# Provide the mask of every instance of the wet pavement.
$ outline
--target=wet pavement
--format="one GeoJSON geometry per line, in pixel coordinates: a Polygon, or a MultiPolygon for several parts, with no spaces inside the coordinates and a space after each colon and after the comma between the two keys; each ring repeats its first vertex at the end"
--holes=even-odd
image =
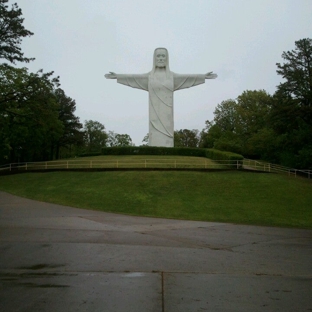
{"type": "Polygon", "coordinates": [[[185,221],[126,216],[68,207],[30,200],[0,192],[0,311],[155,311],[159,312],[222,311],[312,311],[312,231],[308,230],[250,226],[207,222],[185,221]]]}

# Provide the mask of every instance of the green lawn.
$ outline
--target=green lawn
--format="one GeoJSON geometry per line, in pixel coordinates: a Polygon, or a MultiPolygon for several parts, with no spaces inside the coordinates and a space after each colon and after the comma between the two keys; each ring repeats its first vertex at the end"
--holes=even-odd
{"type": "MultiPolygon", "coordinates": [[[[226,166],[203,157],[175,156],[144,155],[134,155],[136,156],[126,155],[116,156],[97,156],[76,158],[44,162],[28,163],[22,163],[20,166],[20,170],[49,169],[83,168],[191,168],[202,169],[206,168],[217,169],[226,168],[226,166]]],[[[225,161],[224,163],[231,164],[231,166],[236,167],[236,161],[231,162],[225,161]]]]}
{"type": "Polygon", "coordinates": [[[182,219],[229,222],[247,224],[292,227],[312,228],[312,180],[297,178],[274,174],[245,172],[241,171],[199,172],[186,171],[181,172],[173,171],[109,171],[107,172],[61,172],[27,173],[5,176],[0,176],[0,190],[5,191],[28,198],[82,208],[135,215],[182,219]]]}

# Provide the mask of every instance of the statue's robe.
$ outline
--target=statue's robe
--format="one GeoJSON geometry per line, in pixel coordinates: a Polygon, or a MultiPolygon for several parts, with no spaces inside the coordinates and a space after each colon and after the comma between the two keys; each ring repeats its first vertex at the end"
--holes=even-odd
{"type": "Polygon", "coordinates": [[[176,74],[171,71],[168,76],[164,74],[160,79],[151,73],[134,75],[130,74],[117,74],[117,82],[121,84],[135,88],[144,90],[149,92],[149,146],[155,146],[174,147],[174,120],[173,116],[174,112],[173,105],[173,92],[179,90],[192,87],[201,84],[205,82],[205,74],[192,75],[176,74]]]}

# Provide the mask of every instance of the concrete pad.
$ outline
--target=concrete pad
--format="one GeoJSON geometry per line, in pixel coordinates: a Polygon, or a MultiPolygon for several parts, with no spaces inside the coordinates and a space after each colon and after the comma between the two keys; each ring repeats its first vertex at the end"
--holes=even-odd
{"type": "Polygon", "coordinates": [[[189,312],[190,311],[212,311],[217,312],[238,311],[236,312],[247,311],[259,312],[266,311],[281,311],[285,312],[302,311],[311,311],[311,300],[312,279],[307,278],[266,276],[217,275],[205,274],[178,274],[172,273],[165,276],[165,309],[169,311],[189,312]]]}
{"type": "Polygon", "coordinates": [[[117,311],[125,312],[150,311],[161,311],[162,302],[161,287],[161,278],[159,274],[147,273],[73,273],[63,273],[15,272],[15,274],[9,273],[1,275],[0,307],[2,311],[98,311],[116,312],[117,311]]]}
{"type": "Polygon", "coordinates": [[[312,230],[307,230],[263,227],[218,223],[160,219],[127,216],[62,206],[30,200],[0,192],[0,311],[186,311],[307,311],[312,310],[312,230]]]}

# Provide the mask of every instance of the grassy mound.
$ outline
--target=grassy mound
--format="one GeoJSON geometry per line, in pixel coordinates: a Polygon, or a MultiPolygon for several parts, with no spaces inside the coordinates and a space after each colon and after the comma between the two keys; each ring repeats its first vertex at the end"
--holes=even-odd
{"type": "Polygon", "coordinates": [[[248,172],[235,171],[223,172],[177,172],[153,171],[149,172],[135,171],[125,172],[120,171],[116,172],[61,172],[27,173],[0,177],[0,189],[17,195],[39,200],[75,207],[135,215],[194,220],[229,222],[246,224],[293,227],[312,228],[312,204],[311,180],[272,174],[259,174],[248,172]]]}

